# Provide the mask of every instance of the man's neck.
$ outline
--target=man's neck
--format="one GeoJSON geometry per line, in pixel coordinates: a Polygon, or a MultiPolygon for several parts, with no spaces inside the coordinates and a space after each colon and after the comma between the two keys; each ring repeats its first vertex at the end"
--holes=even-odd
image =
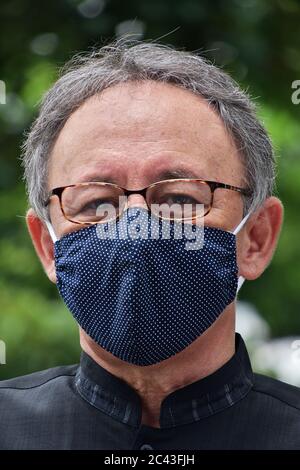
{"type": "Polygon", "coordinates": [[[230,305],[210,328],[187,348],[174,356],[158,364],[144,367],[132,365],[118,359],[99,346],[80,329],[80,340],[82,349],[96,362],[102,367],[112,374],[123,380],[135,390],[141,398],[142,406],[142,424],[154,427],[159,427],[160,409],[162,401],[171,393],[211,374],[228,362],[235,352],[235,319],[234,306],[230,305]]]}

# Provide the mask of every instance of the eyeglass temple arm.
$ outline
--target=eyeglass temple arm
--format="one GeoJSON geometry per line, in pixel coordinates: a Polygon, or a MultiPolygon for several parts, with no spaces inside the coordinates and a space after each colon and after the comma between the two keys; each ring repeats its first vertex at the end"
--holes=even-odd
{"type": "Polygon", "coordinates": [[[48,195],[48,197],[44,203],[46,207],[47,206],[49,205],[51,196],[56,195],[60,198],[58,199],[61,200],[61,196],[63,191],[65,188],[66,187],[60,187],[53,189],[48,195]]]}
{"type": "Polygon", "coordinates": [[[250,195],[250,191],[246,189],[241,188],[227,184],[223,183],[207,181],[206,182],[210,187],[213,193],[217,188],[221,188],[236,191],[246,196],[248,196],[250,195]]]}

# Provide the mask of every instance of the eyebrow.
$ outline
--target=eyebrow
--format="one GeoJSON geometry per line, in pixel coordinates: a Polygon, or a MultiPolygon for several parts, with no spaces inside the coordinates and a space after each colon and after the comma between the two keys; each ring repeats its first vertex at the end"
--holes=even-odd
{"type": "MultiPolygon", "coordinates": [[[[156,175],[153,182],[164,180],[172,179],[191,178],[199,178],[199,175],[192,171],[187,169],[176,169],[172,170],[170,169],[168,170],[164,170],[156,175]]],[[[80,178],[80,182],[105,182],[114,184],[118,184],[117,180],[112,176],[101,176],[94,174],[90,174],[80,178]]]]}
{"type": "Polygon", "coordinates": [[[90,174],[80,178],[80,183],[91,182],[105,182],[109,183],[118,184],[115,178],[107,176],[106,177],[97,175],[90,174]]]}
{"type": "Polygon", "coordinates": [[[173,179],[188,178],[199,178],[199,177],[196,173],[186,169],[176,169],[172,170],[165,170],[157,175],[157,180],[173,179]]]}

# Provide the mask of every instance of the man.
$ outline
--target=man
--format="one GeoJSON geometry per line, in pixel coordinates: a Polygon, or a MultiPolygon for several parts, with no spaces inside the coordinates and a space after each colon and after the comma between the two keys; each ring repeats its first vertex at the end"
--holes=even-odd
{"type": "Polygon", "coordinates": [[[242,338],[235,334],[235,298],[243,280],[254,280],[262,274],[270,262],[275,249],[282,221],[282,204],[272,194],[274,171],[272,147],[266,132],[257,119],[249,99],[226,74],[196,55],[152,43],[128,43],[119,41],[92,54],[75,59],[45,97],[38,116],[24,144],[24,162],[30,205],[27,217],[28,228],[36,251],[50,280],[58,285],[60,293],[79,325],[82,353],[79,365],[59,367],[0,383],[0,447],[8,449],[300,449],[300,395],[298,389],[270,378],[253,374],[242,338]],[[163,224],[169,225],[169,237],[163,237],[163,224]],[[188,246],[201,240],[201,246],[188,246]]]}

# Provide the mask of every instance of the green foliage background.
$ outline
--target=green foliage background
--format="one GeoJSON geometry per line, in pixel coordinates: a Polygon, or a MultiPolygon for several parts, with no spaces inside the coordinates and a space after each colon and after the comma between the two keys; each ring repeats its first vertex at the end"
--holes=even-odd
{"type": "Polygon", "coordinates": [[[299,117],[300,107],[291,103],[292,81],[300,79],[300,3],[296,0],[247,0],[243,1],[175,0],[67,0],[44,2],[33,0],[7,0],[0,3],[0,79],[6,83],[7,105],[0,105],[0,152],[1,158],[0,181],[0,338],[7,344],[7,365],[0,368],[0,378],[18,375],[64,363],[78,362],[79,352],[77,326],[59,298],[55,288],[44,275],[28,237],[24,220],[26,200],[19,159],[22,136],[37,112],[37,104],[43,93],[55,79],[59,67],[75,53],[106,42],[127,30],[138,33],[145,39],[156,39],[167,34],[160,41],[183,48],[199,51],[229,72],[243,87],[248,89],[260,107],[259,112],[272,136],[278,157],[278,193],[285,206],[285,221],[279,246],[272,264],[258,281],[245,283],[240,297],[253,303],[270,324],[273,336],[294,335],[300,334],[299,296],[300,282],[300,253],[299,246],[300,232],[299,209],[300,200],[299,117]]]}

